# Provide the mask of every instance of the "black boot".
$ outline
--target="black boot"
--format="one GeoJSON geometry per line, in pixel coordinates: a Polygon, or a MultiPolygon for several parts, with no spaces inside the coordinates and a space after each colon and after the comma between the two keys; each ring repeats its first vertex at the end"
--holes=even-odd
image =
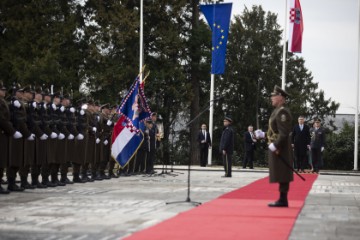
{"type": "Polygon", "coordinates": [[[57,175],[56,173],[56,175],[52,175],[51,177],[51,181],[52,183],[57,185],[58,186],[65,186],[66,184],[62,182],[59,181],[57,175]]]}
{"type": "Polygon", "coordinates": [[[86,183],[86,180],[84,180],[79,177],[79,173],[73,173],[73,182],[76,183],[86,183]]]}
{"type": "Polygon", "coordinates": [[[73,184],[74,182],[68,179],[67,176],[68,175],[62,175],[60,181],[61,182],[65,184],[73,184]]]}
{"type": "Polygon", "coordinates": [[[43,184],[38,181],[38,176],[36,175],[32,175],[32,181],[31,185],[35,187],[36,188],[47,188],[47,186],[43,184]]]}
{"type": "Polygon", "coordinates": [[[81,179],[87,182],[94,182],[94,179],[88,177],[87,174],[82,174],[81,177],[81,179]]]}
{"type": "Polygon", "coordinates": [[[27,177],[21,177],[21,187],[25,189],[35,189],[36,187],[31,185],[27,180],[27,177]]]}
{"type": "Polygon", "coordinates": [[[10,191],[2,188],[0,184],[0,194],[9,194],[10,192],[10,191]]]}
{"type": "Polygon", "coordinates": [[[102,181],[103,179],[99,173],[93,173],[92,175],[92,179],[94,179],[96,181],[102,181]]]}
{"type": "Polygon", "coordinates": [[[280,199],[273,203],[269,203],[268,206],[271,207],[288,207],[288,205],[287,192],[281,192],[280,195],[280,199]]]}
{"type": "Polygon", "coordinates": [[[11,191],[24,191],[25,189],[15,184],[15,179],[9,178],[8,179],[8,190],[11,191]]]}
{"type": "Polygon", "coordinates": [[[58,185],[53,183],[49,181],[48,177],[44,177],[43,175],[42,184],[48,187],[57,187],[58,185]]]}

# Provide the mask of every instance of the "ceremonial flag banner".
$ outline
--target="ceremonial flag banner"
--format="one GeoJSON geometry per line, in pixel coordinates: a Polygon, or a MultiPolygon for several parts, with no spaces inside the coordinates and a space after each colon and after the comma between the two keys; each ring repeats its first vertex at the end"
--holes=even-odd
{"type": "Polygon", "coordinates": [[[225,62],[226,48],[228,36],[230,20],[232,5],[232,3],[226,3],[224,4],[216,4],[200,5],[200,8],[206,19],[212,31],[212,55],[211,74],[223,74],[225,70],[225,62]]]}
{"type": "Polygon", "coordinates": [[[289,16],[290,21],[289,28],[289,34],[288,51],[290,52],[301,53],[302,49],[302,40],[303,28],[304,28],[303,24],[303,20],[301,7],[300,2],[299,0],[289,0],[290,4],[289,5],[290,9],[289,16]]]}
{"type": "Polygon", "coordinates": [[[149,118],[151,112],[149,108],[142,88],[139,87],[139,79],[137,78],[127,94],[124,98],[118,110],[120,117],[114,127],[112,138],[112,143],[111,152],[114,159],[119,163],[122,168],[126,166],[130,160],[134,157],[143,140],[143,135],[140,129],[139,130],[140,123],[149,118]]]}

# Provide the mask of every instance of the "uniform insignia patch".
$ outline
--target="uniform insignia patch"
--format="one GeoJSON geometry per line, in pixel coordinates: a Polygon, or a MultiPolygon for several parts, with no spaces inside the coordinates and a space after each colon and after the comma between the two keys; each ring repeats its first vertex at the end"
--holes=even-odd
{"type": "Polygon", "coordinates": [[[286,116],[287,115],[283,114],[281,116],[281,121],[284,122],[286,121],[286,116]]]}

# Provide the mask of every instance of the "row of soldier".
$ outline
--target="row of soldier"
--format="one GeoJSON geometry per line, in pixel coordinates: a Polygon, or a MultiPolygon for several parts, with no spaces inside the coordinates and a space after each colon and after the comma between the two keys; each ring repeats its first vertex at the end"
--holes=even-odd
{"type": "Polygon", "coordinates": [[[0,158],[0,177],[1,181],[5,168],[8,182],[8,190],[0,188],[0,193],[8,193],[8,191],[21,191],[25,189],[41,188],[61,186],[74,183],[82,183],[119,177],[114,171],[115,161],[111,159],[110,148],[111,136],[114,124],[117,120],[116,107],[111,107],[107,104],[101,106],[92,100],[85,102],[79,99],[77,106],[73,106],[69,94],[62,95],[59,91],[53,94],[47,89],[43,91],[40,87],[34,90],[29,86],[22,88],[18,84],[11,89],[11,98],[9,102],[4,100],[7,90],[1,81],[0,86],[0,143],[1,147],[0,158]],[[68,180],[67,174],[72,162],[73,176],[73,181],[68,180]],[[17,173],[20,177],[20,187],[16,183],[17,173]],[[31,184],[28,180],[28,176],[31,172],[31,184]],[[105,174],[105,170],[108,165],[108,175],[105,174]],[[90,171],[92,177],[87,177],[90,171]]]}

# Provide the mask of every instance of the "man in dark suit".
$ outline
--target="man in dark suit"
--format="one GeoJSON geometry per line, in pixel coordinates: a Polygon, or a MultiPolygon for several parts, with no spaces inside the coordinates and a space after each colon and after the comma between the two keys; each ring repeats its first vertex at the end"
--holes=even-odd
{"type": "Polygon", "coordinates": [[[313,173],[318,173],[320,168],[322,164],[321,165],[322,152],[324,151],[325,139],[325,132],[323,128],[321,126],[321,120],[316,118],[315,123],[315,127],[310,130],[311,142],[311,149],[313,168],[313,173]]]}
{"type": "Polygon", "coordinates": [[[206,128],[207,128],[206,124],[202,124],[201,127],[201,129],[198,134],[198,139],[200,151],[200,166],[202,167],[206,167],[207,163],[208,155],[208,150],[211,146],[211,138],[209,133],[206,128]]]}
{"type": "Polygon", "coordinates": [[[299,173],[300,172],[304,172],[304,170],[306,166],[307,160],[306,162],[307,156],[307,150],[310,146],[310,131],[309,127],[305,124],[304,123],[304,116],[299,116],[298,119],[298,124],[293,128],[292,137],[292,146],[294,150],[295,160],[295,168],[297,168],[299,173]]]}
{"type": "Polygon", "coordinates": [[[226,116],[224,119],[224,127],[221,138],[220,143],[220,153],[222,156],[225,173],[224,177],[232,177],[232,158],[234,147],[234,131],[231,125],[233,120],[230,116],[226,116]]]}
{"type": "Polygon", "coordinates": [[[257,141],[255,135],[253,131],[253,126],[249,125],[251,126],[248,126],[248,131],[244,133],[245,151],[245,156],[243,164],[243,168],[246,168],[248,163],[250,169],[253,169],[254,154],[256,147],[256,143],[257,141]]]}

